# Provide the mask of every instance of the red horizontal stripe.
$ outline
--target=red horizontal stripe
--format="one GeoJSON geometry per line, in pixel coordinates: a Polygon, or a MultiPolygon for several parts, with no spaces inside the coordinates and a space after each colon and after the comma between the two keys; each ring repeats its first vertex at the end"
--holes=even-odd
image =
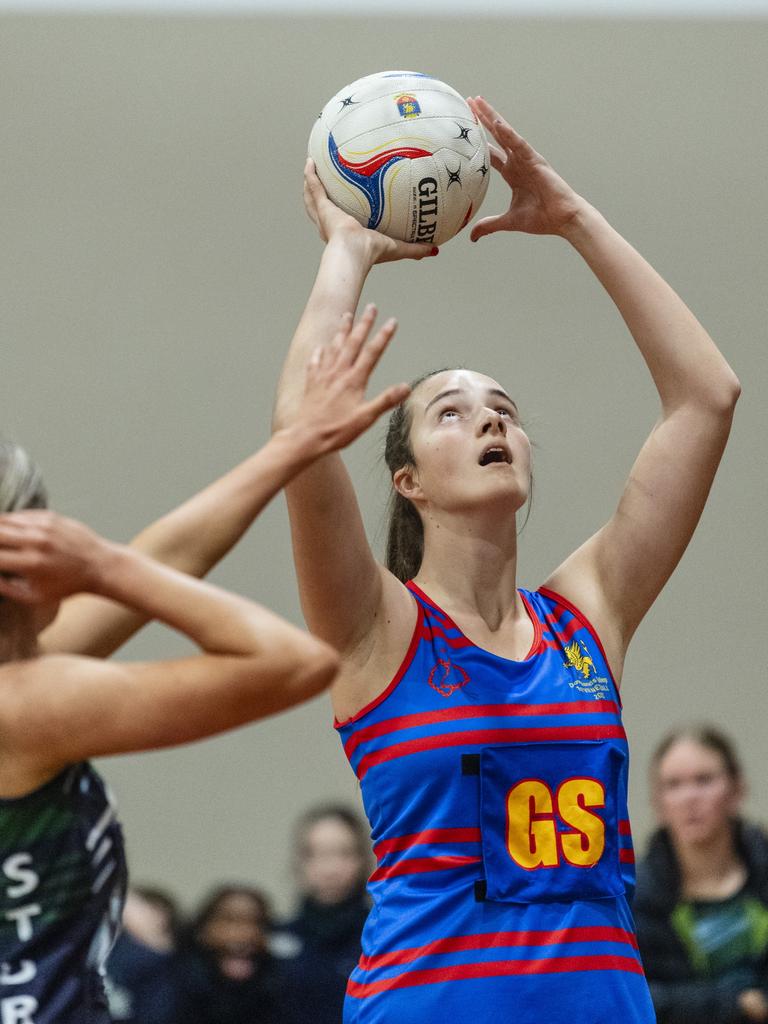
{"type": "Polygon", "coordinates": [[[617,970],[643,974],[642,966],[638,960],[626,957],[607,955],[551,958],[528,960],[507,960],[482,963],[454,965],[408,972],[395,977],[361,984],[350,980],[347,987],[347,994],[357,998],[363,998],[388,990],[467,979],[522,975],[550,974],[579,971],[617,970]]]}
{"type": "Polygon", "coordinates": [[[442,856],[444,857],[421,858],[407,858],[390,865],[378,867],[369,878],[371,882],[379,881],[383,879],[413,874],[448,870],[480,863],[481,857],[459,856],[442,856]]]}
{"type": "Polygon", "coordinates": [[[618,706],[614,701],[600,700],[537,704],[511,703],[454,707],[394,717],[359,729],[343,745],[348,758],[362,742],[402,729],[440,723],[486,717],[503,717],[586,714],[618,714],[618,706]]]}
{"type": "Polygon", "coordinates": [[[619,854],[619,858],[621,863],[631,864],[635,864],[635,855],[633,849],[620,849],[619,854]]]}
{"type": "Polygon", "coordinates": [[[480,828],[449,828],[447,829],[430,829],[381,841],[372,848],[378,860],[389,853],[406,850],[416,845],[431,843],[452,843],[479,842],[481,838],[480,828]]]}
{"type": "Polygon", "coordinates": [[[587,942],[623,942],[637,949],[637,940],[633,933],[620,928],[608,926],[583,926],[553,930],[508,931],[459,936],[439,939],[419,947],[406,948],[368,957],[362,956],[358,965],[361,970],[370,970],[391,966],[401,966],[425,956],[501,947],[543,946],[587,942]]]}
{"type": "Polygon", "coordinates": [[[425,623],[422,627],[420,633],[420,637],[425,640],[430,641],[434,638],[438,638],[451,647],[457,649],[474,646],[470,640],[462,634],[458,636],[450,636],[437,626],[433,625],[429,625],[425,623]]]}
{"type": "Polygon", "coordinates": [[[547,624],[559,641],[563,644],[567,643],[577,631],[585,627],[577,618],[573,617],[564,627],[558,628],[555,624],[564,612],[564,609],[558,609],[557,619],[552,614],[546,614],[544,617],[547,624]]]}
{"type": "Polygon", "coordinates": [[[631,830],[630,821],[626,819],[620,819],[618,825],[619,835],[626,836],[631,836],[631,830]]]}
{"type": "Polygon", "coordinates": [[[423,737],[394,744],[381,750],[374,751],[364,756],[357,766],[356,773],[361,781],[370,768],[383,762],[426,751],[448,747],[482,745],[497,743],[549,742],[614,738],[626,739],[624,728],[618,725],[596,726],[471,730],[423,737]]]}

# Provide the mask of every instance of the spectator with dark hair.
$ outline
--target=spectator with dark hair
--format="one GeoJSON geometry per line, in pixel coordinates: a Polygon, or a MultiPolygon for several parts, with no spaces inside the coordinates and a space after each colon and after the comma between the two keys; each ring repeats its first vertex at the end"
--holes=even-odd
{"type": "Polygon", "coordinates": [[[662,741],[652,759],[652,792],[661,827],[652,837],[647,855],[638,872],[638,884],[634,907],[639,944],[659,1024],[727,1024],[768,1021],[768,836],[740,816],[745,789],[742,771],[733,743],[717,729],[706,726],[675,730],[662,741]]]}
{"type": "Polygon", "coordinates": [[[368,831],[359,817],[345,806],[325,805],[310,809],[298,821],[295,835],[294,860],[300,895],[298,914],[275,935],[274,948],[283,959],[288,1024],[340,1024],[347,980],[360,955],[362,929],[370,908],[365,886],[371,855],[368,831]]]}
{"type": "Polygon", "coordinates": [[[175,952],[177,942],[179,915],[175,900],[163,890],[155,887],[132,887],[128,891],[122,919],[122,928],[108,960],[106,985],[110,1010],[113,1020],[122,1024],[174,1024],[177,1016],[177,992],[175,952]]]}
{"type": "Polygon", "coordinates": [[[179,995],[178,1024],[283,1024],[284,989],[275,959],[267,949],[267,937],[271,922],[271,909],[267,897],[258,889],[245,885],[224,885],[214,890],[206,899],[192,922],[187,939],[179,956],[179,995]]]}

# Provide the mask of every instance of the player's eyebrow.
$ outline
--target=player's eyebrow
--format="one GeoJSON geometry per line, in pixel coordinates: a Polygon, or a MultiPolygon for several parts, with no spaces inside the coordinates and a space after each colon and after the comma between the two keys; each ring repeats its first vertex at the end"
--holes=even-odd
{"type": "Polygon", "coordinates": [[[425,414],[431,406],[440,400],[447,397],[463,393],[463,389],[457,388],[450,389],[438,394],[430,400],[425,408],[425,414]]]}
{"type": "MultiPolygon", "coordinates": [[[[464,389],[458,388],[454,388],[441,392],[430,400],[425,408],[425,415],[432,405],[444,398],[464,393],[464,389]]],[[[515,413],[520,413],[516,404],[503,389],[497,388],[491,388],[486,392],[490,396],[497,396],[506,400],[515,409],[515,413]]]]}
{"type": "Polygon", "coordinates": [[[508,401],[515,410],[515,412],[519,414],[519,410],[517,405],[503,389],[493,388],[489,390],[487,394],[501,397],[508,401]]]}

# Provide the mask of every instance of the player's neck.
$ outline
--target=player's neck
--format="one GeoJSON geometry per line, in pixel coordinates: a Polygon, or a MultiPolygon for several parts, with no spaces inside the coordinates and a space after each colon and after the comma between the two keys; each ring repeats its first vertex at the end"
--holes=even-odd
{"type": "Polygon", "coordinates": [[[466,614],[482,618],[491,630],[495,630],[514,610],[519,601],[517,594],[517,541],[514,522],[479,524],[476,520],[466,522],[457,517],[442,517],[439,523],[428,520],[425,524],[424,556],[416,580],[432,598],[452,616],[466,614]]]}

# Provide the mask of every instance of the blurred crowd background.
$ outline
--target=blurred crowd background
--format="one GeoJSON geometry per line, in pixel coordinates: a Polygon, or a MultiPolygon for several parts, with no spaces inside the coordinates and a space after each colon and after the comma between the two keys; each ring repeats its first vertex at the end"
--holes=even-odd
{"type": "MultiPolygon", "coordinates": [[[[361,954],[361,933],[369,908],[364,882],[373,861],[367,826],[350,807],[329,804],[311,808],[295,823],[292,849],[287,856],[296,886],[294,913],[285,919],[274,915],[269,894],[259,887],[257,865],[252,879],[216,884],[190,914],[182,914],[173,894],[159,887],[133,885],[124,911],[124,928],[110,957],[108,990],[115,1021],[147,1024],[340,1024],[346,979],[361,954]]],[[[768,1020],[768,834],[742,815],[747,786],[737,749],[728,735],[707,724],[676,729],[663,738],[653,754],[647,783],[657,825],[638,860],[638,885],[634,905],[640,948],[660,1024],[727,1024],[768,1020]]],[[[499,1007],[499,1019],[507,1019],[505,1007],[499,1007]]]]}

